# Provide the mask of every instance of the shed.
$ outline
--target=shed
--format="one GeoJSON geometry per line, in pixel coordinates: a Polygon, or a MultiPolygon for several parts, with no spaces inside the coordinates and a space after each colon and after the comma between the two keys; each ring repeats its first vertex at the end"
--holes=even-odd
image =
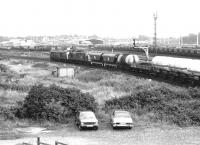
{"type": "Polygon", "coordinates": [[[69,68],[61,67],[57,67],[55,68],[57,69],[53,70],[52,75],[53,75],[57,77],[64,77],[73,78],[75,73],[74,68],[69,68]]]}

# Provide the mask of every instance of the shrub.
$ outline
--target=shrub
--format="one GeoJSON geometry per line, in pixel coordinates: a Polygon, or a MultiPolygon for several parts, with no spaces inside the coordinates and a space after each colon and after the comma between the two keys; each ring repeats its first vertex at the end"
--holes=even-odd
{"type": "Polygon", "coordinates": [[[95,111],[97,106],[96,102],[95,104],[95,99],[90,95],[89,94],[80,92],[80,90],[73,88],[69,88],[65,89],[54,85],[49,86],[51,87],[46,87],[42,85],[38,85],[32,87],[24,101],[16,111],[16,115],[21,118],[30,118],[34,120],[47,120],[54,121],[63,122],[67,121],[68,118],[74,116],[78,111],[83,110],[90,110],[95,111]]]}
{"type": "Polygon", "coordinates": [[[197,87],[193,88],[189,88],[189,92],[193,99],[194,98],[199,98],[200,100],[200,89],[197,87]]]}
{"type": "Polygon", "coordinates": [[[15,115],[15,108],[13,107],[0,107],[0,114],[1,118],[5,119],[6,120],[10,119],[8,120],[14,120],[16,118],[15,115]]]}
{"type": "Polygon", "coordinates": [[[115,98],[107,101],[105,102],[105,106],[104,108],[106,111],[114,109],[121,109],[130,110],[138,114],[138,115],[142,115],[146,113],[154,113],[156,118],[156,119],[165,121],[172,122],[180,126],[195,125],[200,125],[200,98],[196,97],[199,92],[190,94],[184,94],[180,92],[177,92],[168,88],[164,87],[159,87],[161,88],[155,88],[151,90],[144,90],[137,93],[119,98],[115,98]]]}
{"type": "Polygon", "coordinates": [[[7,66],[3,64],[0,64],[0,72],[7,72],[8,70],[7,66]]]}

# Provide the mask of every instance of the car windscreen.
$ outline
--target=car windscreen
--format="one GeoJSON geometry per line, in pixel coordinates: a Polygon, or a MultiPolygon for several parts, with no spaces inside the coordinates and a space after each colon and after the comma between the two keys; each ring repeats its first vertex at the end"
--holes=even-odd
{"type": "Polygon", "coordinates": [[[95,117],[95,115],[91,113],[81,113],[80,116],[81,119],[94,119],[95,117]]]}
{"type": "Polygon", "coordinates": [[[123,113],[119,112],[121,113],[115,113],[115,115],[113,116],[117,117],[121,117],[130,118],[130,114],[128,113],[121,112],[123,113]]]}

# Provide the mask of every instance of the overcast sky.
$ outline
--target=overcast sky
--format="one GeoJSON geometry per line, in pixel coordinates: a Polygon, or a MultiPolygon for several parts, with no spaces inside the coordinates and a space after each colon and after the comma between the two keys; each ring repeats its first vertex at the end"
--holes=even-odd
{"type": "Polygon", "coordinates": [[[157,31],[158,37],[164,37],[186,35],[189,33],[195,33],[200,32],[200,0],[0,0],[0,36],[16,36],[39,35],[51,35],[70,34],[91,35],[96,34],[103,37],[111,36],[112,37],[129,37],[138,36],[139,34],[153,36],[154,30],[153,13],[157,11],[158,16],[157,23],[157,31]]]}

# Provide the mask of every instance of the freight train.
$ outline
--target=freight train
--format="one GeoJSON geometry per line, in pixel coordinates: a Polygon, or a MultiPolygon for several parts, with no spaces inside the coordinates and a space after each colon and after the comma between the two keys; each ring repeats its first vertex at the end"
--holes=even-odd
{"type": "Polygon", "coordinates": [[[127,53],[127,54],[107,52],[97,51],[91,51],[75,50],[59,51],[55,51],[55,50],[50,52],[50,59],[51,61],[55,61],[69,63],[77,63],[87,65],[106,67],[132,71],[132,72],[142,74],[150,75],[155,77],[159,77],[180,81],[184,81],[184,83],[191,83],[196,85],[200,85],[200,60],[196,59],[181,58],[162,56],[157,56],[153,57],[151,61],[145,61],[140,59],[140,56],[133,54],[127,53]]]}

